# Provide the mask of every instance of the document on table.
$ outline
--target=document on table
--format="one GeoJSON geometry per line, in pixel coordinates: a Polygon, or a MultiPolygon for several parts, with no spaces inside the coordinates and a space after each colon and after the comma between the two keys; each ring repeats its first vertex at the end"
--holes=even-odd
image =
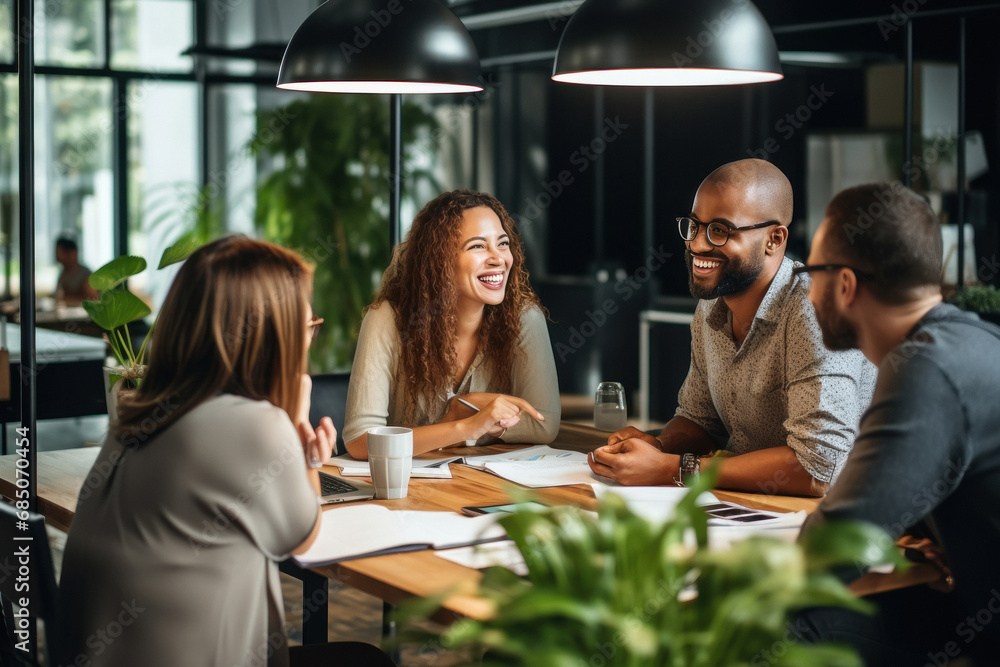
{"type": "Polygon", "coordinates": [[[363,504],[324,510],[318,537],[307,552],[293,557],[294,561],[304,567],[327,565],[343,561],[386,554],[431,549],[447,549],[506,539],[506,532],[497,522],[497,516],[491,515],[468,517],[452,512],[435,512],[392,510],[379,505],[363,504]]]}
{"type": "Polygon", "coordinates": [[[617,484],[610,480],[593,474],[587,463],[587,453],[557,449],[543,445],[539,445],[495,455],[465,457],[462,461],[465,465],[492,473],[510,481],[532,488],[539,488],[579,484],[617,484]]]}
{"type": "Polygon", "coordinates": [[[486,465],[492,463],[526,461],[581,461],[586,462],[588,456],[584,453],[553,448],[545,445],[538,445],[499,454],[468,457],[464,457],[460,462],[465,465],[478,469],[485,469],[486,465]]]}
{"type": "MultiPolygon", "coordinates": [[[[410,476],[412,478],[434,478],[451,479],[452,475],[449,464],[460,460],[460,456],[449,458],[413,458],[410,476]]],[[[325,463],[340,468],[342,477],[371,477],[369,461],[365,460],[357,460],[347,454],[331,458],[325,463]]]]}
{"type": "MultiPolygon", "coordinates": [[[[753,509],[730,502],[719,501],[715,495],[706,492],[700,495],[697,502],[709,515],[709,538],[711,546],[722,548],[733,542],[755,536],[765,536],[791,542],[795,541],[806,517],[806,512],[779,513],[753,509]]],[[[598,499],[610,492],[622,497],[633,512],[652,522],[663,522],[672,518],[678,503],[690,491],[686,488],[661,486],[647,487],[621,487],[611,488],[601,485],[591,485],[598,499]]]]}
{"type": "Polygon", "coordinates": [[[802,525],[807,515],[805,511],[785,513],[767,513],[772,518],[746,523],[709,518],[708,534],[710,546],[714,548],[725,548],[734,542],[754,537],[767,537],[791,543],[797,540],[802,525]]]}
{"type": "Polygon", "coordinates": [[[593,473],[584,457],[584,461],[562,460],[501,461],[485,464],[485,470],[515,483],[532,488],[540,488],[580,484],[595,484],[617,486],[616,482],[593,473]]]}
{"type": "MultiPolygon", "coordinates": [[[[652,522],[663,522],[672,518],[677,504],[688,494],[689,490],[681,487],[661,486],[623,486],[613,487],[603,484],[592,484],[591,485],[596,497],[600,500],[606,493],[613,493],[623,498],[629,508],[636,514],[652,522]]],[[[718,499],[711,493],[705,492],[699,498],[697,503],[702,504],[719,503],[718,499]]]]}
{"type": "Polygon", "coordinates": [[[458,548],[447,551],[436,552],[436,556],[473,569],[484,569],[489,567],[498,566],[504,567],[521,576],[526,576],[528,572],[526,563],[521,553],[513,541],[508,540],[474,546],[458,548]]]}

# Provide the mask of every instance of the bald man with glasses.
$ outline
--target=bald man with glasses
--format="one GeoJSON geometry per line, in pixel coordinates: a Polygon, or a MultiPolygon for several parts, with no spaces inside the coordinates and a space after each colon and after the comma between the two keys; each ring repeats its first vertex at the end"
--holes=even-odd
{"type": "Polygon", "coordinates": [[[820,496],[837,477],[853,444],[862,412],[871,400],[876,369],[857,351],[831,352],[825,348],[814,310],[809,301],[809,275],[793,275],[794,262],[784,256],[792,212],[792,185],[781,171],[764,160],[745,159],[716,168],[699,186],[691,213],[677,219],[680,235],[685,242],[690,291],[699,301],[692,324],[692,353],[689,373],[680,391],[675,415],[656,437],[630,427],[616,433],[590,457],[590,466],[596,473],[628,485],[682,484],[683,479],[717,465],[719,487],[757,492],[820,496]]]}

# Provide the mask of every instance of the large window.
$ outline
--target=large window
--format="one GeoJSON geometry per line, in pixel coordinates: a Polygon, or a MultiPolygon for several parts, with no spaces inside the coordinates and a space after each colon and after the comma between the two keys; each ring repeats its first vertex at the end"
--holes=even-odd
{"type": "Polygon", "coordinates": [[[12,0],[0,0],[0,62],[12,63],[14,50],[13,41],[13,34],[9,27],[13,25],[13,9],[12,0]]]}
{"type": "MultiPolygon", "coordinates": [[[[317,266],[315,296],[328,324],[311,349],[315,372],[349,368],[360,317],[388,260],[388,98],[368,95],[338,96],[294,94],[274,88],[278,64],[266,55],[259,60],[218,55],[220,49],[284,43],[320,0],[269,0],[207,3],[185,0],[35,0],[35,57],[36,285],[40,303],[54,291],[61,266],[55,261],[54,244],[64,234],[77,240],[81,261],[93,269],[123,252],[144,256],[151,267],[129,282],[157,311],[176,269],[156,270],[159,257],[183,232],[196,231],[200,241],[230,230],[260,236],[300,251],[317,266]],[[311,187],[294,189],[304,179],[311,187]]],[[[420,206],[443,189],[473,185],[471,132],[482,95],[407,99],[405,107],[403,221],[406,227],[420,206]]],[[[18,95],[12,0],[0,0],[0,265],[0,290],[18,295],[18,95]]]]}
{"type": "Polygon", "coordinates": [[[181,232],[192,225],[199,177],[197,115],[198,92],[196,83],[171,82],[148,78],[130,82],[128,91],[129,169],[129,245],[129,252],[146,258],[151,268],[133,280],[132,288],[149,294],[155,307],[161,304],[177,267],[161,271],[154,270],[163,250],[176,240],[181,232]]]}
{"type": "Polygon", "coordinates": [[[71,235],[78,242],[80,262],[93,268],[110,260],[114,253],[113,230],[114,182],[112,174],[112,125],[111,82],[105,79],[67,76],[40,76],[36,79],[35,130],[35,205],[36,281],[39,295],[54,292],[59,270],[54,254],[54,243],[60,235],[71,235]]]}
{"type": "MultiPolygon", "coordinates": [[[[156,197],[170,189],[199,183],[199,94],[191,57],[180,54],[194,42],[194,2],[190,0],[112,0],[109,25],[104,0],[75,0],[68,2],[35,1],[35,206],[36,284],[41,306],[54,290],[61,266],[55,262],[54,243],[61,235],[73,238],[79,246],[81,262],[94,269],[124,250],[146,255],[153,264],[177,230],[173,224],[155,225],[163,211],[156,209],[156,197]]],[[[18,94],[15,59],[13,0],[0,0],[0,173],[0,260],[4,265],[0,287],[6,295],[18,293],[18,94]]],[[[152,292],[154,306],[160,302],[166,279],[150,271],[136,280],[135,290],[152,292]]]]}
{"type": "Polygon", "coordinates": [[[99,67],[104,63],[106,48],[103,26],[103,0],[74,0],[70,2],[47,2],[43,0],[36,0],[34,8],[35,20],[35,57],[37,65],[55,65],[73,67],[99,67]]]}
{"type": "Polygon", "coordinates": [[[191,3],[187,0],[112,0],[112,50],[110,62],[112,68],[124,70],[129,69],[162,72],[190,72],[193,64],[192,58],[180,54],[194,43],[193,19],[191,3]]]}

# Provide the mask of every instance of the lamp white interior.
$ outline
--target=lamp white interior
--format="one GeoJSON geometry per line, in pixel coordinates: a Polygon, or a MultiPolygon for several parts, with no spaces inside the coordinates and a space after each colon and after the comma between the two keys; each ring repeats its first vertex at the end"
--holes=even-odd
{"type": "Polygon", "coordinates": [[[483,90],[482,86],[428,82],[380,81],[307,81],[305,82],[293,82],[278,84],[277,88],[309,92],[397,94],[424,94],[478,92],[483,90]]]}
{"type": "Polygon", "coordinates": [[[643,68],[641,69],[619,69],[597,70],[565,73],[552,76],[552,80],[569,83],[596,85],[639,86],[675,86],[730,85],[777,81],[783,78],[783,74],[767,71],[693,68],[643,68]]]}

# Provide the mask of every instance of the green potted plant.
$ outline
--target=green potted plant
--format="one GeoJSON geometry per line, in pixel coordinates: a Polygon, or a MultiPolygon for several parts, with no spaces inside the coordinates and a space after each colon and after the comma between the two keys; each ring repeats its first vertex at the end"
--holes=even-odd
{"type": "MultiPolygon", "coordinates": [[[[297,251],[315,265],[313,307],[327,321],[309,349],[312,369],[325,372],[350,369],[364,307],[370,303],[390,256],[388,229],[389,133],[389,106],[381,95],[301,95],[282,107],[257,111],[256,131],[244,148],[255,161],[259,175],[253,193],[256,204],[253,221],[260,238],[297,251]]],[[[251,192],[227,193],[212,183],[204,187],[178,186],[175,193],[166,191],[153,202],[155,223],[188,226],[195,231],[225,228],[227,212],[225,197],[244,198],[251,192]]],[[[439,186],[429,169],[419,167],[422,157],[440,137],[440,127],[433,113],[414,102],[405,102],[402,109],[403,203],[414,204],[427,193],[437,193],[439,186]]]]}
{"type": "MultiPolygon", "coordinates": [[[[389,127],[389,106],[381,95],[309,95],[294,100],[280,109],[259,111],[256,132],[246,148],[256,160],[261,174],[256,186],[255,226],[264,239],[298,251],[315,265],[313,307],[327,322],[310,348],[312,367],[325,371],[350,369],[364,307],[370,303],[390,256],[388,229],[389,127]]],[[[403,200],[413,203],[419,189],[435,192],[440,188],[429,171],[420,167],[420,155],[430,149],[438,124],[433,114],[415,103],[407,102],[402,107],[403,200]]]]}
{"type": "MultiPolygon", "coordinates": [[[[82,305],[92,320],[106,332],[106,338],[118,365],[104,367],[106,397],[110,418],[115,419],[118,393],[121,389],[138,387],[146,370],[145,359],[148,343],[152,333],[152,325],[137,350],[129,331],[129,325],[148,316],[152,312],[150,306],[128,289],[127,282],[129,278],[146,270],[147,263],[144,258],[136,256],[121,256],[110,261],[93,272],[88,279],[91,287],[100,292],[100,299],[84,301],[82,305]]],[[[162,268],[184,260],[198,245],[187,239],[183,239],[166,249],[161,257],[158,268],[162,268]]]]}
{"type": "MultiPolygon", "coordinates": [[[[449,650],[474,645],[485,651],[483,666],[576,667],[580,665],[710,667],[763,664],[803,667],[861,665],[859,658],[845,646],[809,645],[796,638],[789,612],[811,606],[839,606],[867,612],[870,605],[852,595],[830,571],[836,565],[869,565],[881,562],[902,563],[900,552],[878,527],[851,522],[822,526],[798,544],[754,536],[723,550],[708,548],[706,514],[694,504],[698,495],[712,486],[706,475],[682,501],[672,520],[656,525],[633,513],[621,498],[611,493],[601,500],[597,516],[572,507],[552,507],[542,511],[522,509],[499,519],[525,559],[528,573],[524,579],[499,566],[485,570],[480,592],[492,605],[493,617],[484,621],[462,619],[446,629],[438,641],[449,650]]],[[[401,620],[427,617],[440,603],[441,599],[418,602],[401,610],[401,620]]]]}
{"type": "Polygon", "coordinates": [[[952,303],[961,309],[977,313],[984,320],[1000,325],[1000,291],[994,286],[970,286],[960,291],[951,299],[952,303]]]}

